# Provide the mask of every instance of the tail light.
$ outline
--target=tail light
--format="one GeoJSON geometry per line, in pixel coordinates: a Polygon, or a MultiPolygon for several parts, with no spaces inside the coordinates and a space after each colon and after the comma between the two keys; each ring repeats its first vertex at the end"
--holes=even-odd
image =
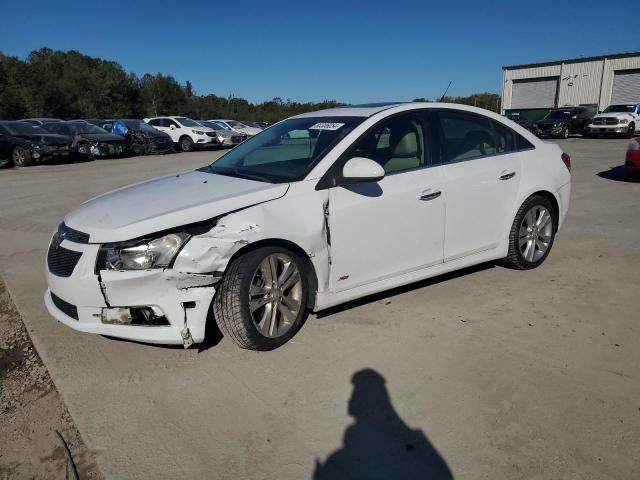
{"type": "Polygon", "coordinates": [[[561,158],[563,162],[569,171],[571,171],[571,160],[570,156],[566,153],[562,153],[561,158]]]}

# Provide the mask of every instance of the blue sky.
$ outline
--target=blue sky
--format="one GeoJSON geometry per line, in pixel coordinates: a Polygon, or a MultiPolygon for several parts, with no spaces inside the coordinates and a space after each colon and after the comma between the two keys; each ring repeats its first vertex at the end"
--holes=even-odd
{"type": "Polygon", "coordinates": [[[43,47],[62,50],[72,49],[118,62],[129,72],[171,74],[181,82],[190,80],[197,94],[235,95],[258,103],[276,97],[298,101],[338,100],[349,103],[440,97],[450,80],[454,81],[448,94],[463,95],[482,91],[501,92],[501,66],[508,65],[640,50],[638,35],[638,15],[622,4],[610,7],[608,1],[574,1],[491,1],[463,0],[434,2],[394,0],[293,2],[273,0],[125,1],[60,1],[0,0],[0,52],[24,59],[30,51],[43,47]]]}

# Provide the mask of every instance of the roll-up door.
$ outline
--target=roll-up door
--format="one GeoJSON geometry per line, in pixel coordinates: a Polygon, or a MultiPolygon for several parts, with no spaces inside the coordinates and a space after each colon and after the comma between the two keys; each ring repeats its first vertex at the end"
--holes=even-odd
{"type": "Polygon", "coordinates": [[[635,70],[614,71],[614,76],[611,100],[611,104],[640,103],[640,69],[635,70]]]}
{"type": "Polygon", "coordinates": [[[519,80],[514,80],[513,83],[511,109],[526,108],[552,108],[556,106],[556,102],[558,85],[558,77],[546,77],[542,78],[519,80]]]}

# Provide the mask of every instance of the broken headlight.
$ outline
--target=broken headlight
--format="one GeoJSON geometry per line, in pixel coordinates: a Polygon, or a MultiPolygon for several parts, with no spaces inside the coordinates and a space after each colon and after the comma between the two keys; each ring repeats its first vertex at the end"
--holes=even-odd
{"type": "Polygon", "coordinates": [[[144,270],[154,268],[162,268],[169,267],[178,253],[191,236],[187,232],[171,233],[154,239],[137,242],[126,242],[119,244],[107,244],[102,246],[98,262],[98,269],[115,270],[144,270]]]}

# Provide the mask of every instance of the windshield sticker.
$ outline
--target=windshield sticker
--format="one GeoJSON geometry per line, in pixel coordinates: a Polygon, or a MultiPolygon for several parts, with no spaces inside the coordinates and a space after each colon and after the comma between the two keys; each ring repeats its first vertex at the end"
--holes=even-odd
{"type": "Polygon", "coordinates": [[[330,130],[334,131],[339,129],[346,124],[342,123],[321,122],[319,122],[321,123],[317,123],[307,129],[312,130],[330,130]]]}

